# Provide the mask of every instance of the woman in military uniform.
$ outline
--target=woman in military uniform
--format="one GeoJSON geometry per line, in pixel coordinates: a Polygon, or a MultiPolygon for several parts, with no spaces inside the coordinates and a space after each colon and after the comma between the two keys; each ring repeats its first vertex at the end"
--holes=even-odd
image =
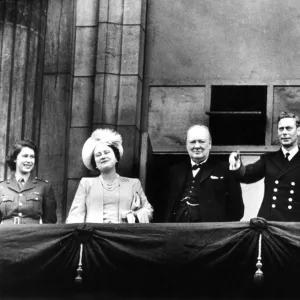
{"type": "Polygon", "coordinates": [[[94,171],[98,170],[101,176],[90,178],[82,178],[79,185],[68,216],[66,223],[82,223],[86,222],[95,223],[149,223],[152,218],[153,209],[147,200],[140,183],[138,179],[124,177],[117,175],[116,168],[123,153],[122,139],[119,133],[109,129],[97,129],[85,143],[82,152],[82,158],[84,163],[87,168],[94,171]]]}
{"type": "Polygon", "coordinates": [[[14,144],[10,150],[6,159],[6,162],[12,172],[11,177],[0,183],[0,219],[2,225],[17,224],[32,224],[53,223],[57,223],[56,208],[56,202],[53,190],[49,182],[37,178],[33,176],[32,171],[34,169],[37,156],[37,148],[30,140],[23,140],[14,144]]]}

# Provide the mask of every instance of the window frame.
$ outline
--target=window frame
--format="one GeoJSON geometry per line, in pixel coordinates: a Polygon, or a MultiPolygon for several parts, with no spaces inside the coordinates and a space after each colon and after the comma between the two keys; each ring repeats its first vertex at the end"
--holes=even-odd
{"type": "MultiPolygon", "coordinates": [[[[278,150],[279,145],[272,145],[272,127],[274,115],[274,87],[281,86],[300,86],[300,80],[279,80],[268,82],[270,81],[244,80],[237,81],[223,80],[210,80],[205,82],[205,113],[210,111],[211,101],[211,94],[212,86],[220,85],[241,86],[266,86],[267,88],[266,118],[265,141],[265,145],[258,146],[252,145],[229,145],[231,146],[222,145],[212,146],[211,153],[214,154],[227,154],[233,151],[239,150],[245,154],[253,155],[257,154],[258,155],[267,152],[272,152],[278,150]]],[[[210,116],[206,115],[206,123],[209,128],[209,117],[210,116]]]]}

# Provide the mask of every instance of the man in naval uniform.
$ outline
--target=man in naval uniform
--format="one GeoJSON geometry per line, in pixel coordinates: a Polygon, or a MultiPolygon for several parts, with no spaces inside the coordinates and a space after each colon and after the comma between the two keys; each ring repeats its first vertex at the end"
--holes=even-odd
{"type": "Polygon", "coordinates": [[[278,137],[281,147],[278,151],[264,154],[257,162],[244,166],[240,158],[239,153],[235,152],[231,153],[229,161],[230,163],[230,168],[240,181],[246,183],[253,183],[265,177],[265,190],[263,200],[258,215],[259,216],[271,221],[300,221],[300,154],[298,146],[298,138],[300,134],[300,122],[298,116],[291,113],[283,112],[279,115],[278,122],[278,137]]]}
{"type": "Polygon", "coordinates": [[[238,221],[243,217],[244,207],[240,184],[233,174],[228,169],[228,163],[225,165],[215,161],[210,155],[210,151],[212,142],[209,130],[206,126],[200,125],[195,125],[190,128],[187,133],[186,146],[189,156],[189,158],[184,162],[171,168],[167,190],[167,208],[165,218],[165,222],[211,222],[238,221]]]}

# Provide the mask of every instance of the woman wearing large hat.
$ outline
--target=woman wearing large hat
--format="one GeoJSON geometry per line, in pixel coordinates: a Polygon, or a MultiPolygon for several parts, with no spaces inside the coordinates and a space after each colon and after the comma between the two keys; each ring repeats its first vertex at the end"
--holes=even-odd
{"type": "Polygon", "coordinates": [[[82,178],[73,201],[66,223],[81,223],[85,222],[96,223],[138,223],[149,223],[152,218],[153,210],[144,193],[139,180],[120,176],[117,174],[116,167],[123,154],[122,139],[119,133],[109,129],[97,129],[85,143],[82,150],[82,156],[83,162],[88,169],[93,170],[98,170],[101,176],[89,178],[82,178]]]}

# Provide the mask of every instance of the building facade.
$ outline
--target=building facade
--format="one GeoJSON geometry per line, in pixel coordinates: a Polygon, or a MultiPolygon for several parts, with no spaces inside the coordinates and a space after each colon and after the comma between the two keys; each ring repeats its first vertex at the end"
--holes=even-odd
{"type": "MultiPolygon", "coordinates": [[[[299,115],[300,77],[299,73],[300,53],[300,4],[295,0],[213,0],[19,0],[1,0],[0,8],[0,180],[5,179],[10,174],[4,162],[9,146],[17,140],[25,138],[32,138],[40,147],[36,175],[52,181],[58,202],[58,214],[60,223],[64,221],[81,176],[93,176],[85,168],[81,160],[81,149],[84,142],[95,128],[108,127],[118,130],[124,138],[124,156],[120,164],[120,174],[127,176],[139,176],[154,207],[159,210],[164,206],[156,201],[155,191],[166,175],[165,171],[169,165],[181,159],[185,154],[185,132],[192,124],[203,123],[211,128],[213,143],[212,153],[225,161],[232,150],[240,150],[246,163],[257,159],[260,154],[277,148],[277,116],[282,111],[291,111],[299,115]]],[[[243,187],[246,208],[245,220],[255,216],[263,195],[263,182],[243,187]]]]}

